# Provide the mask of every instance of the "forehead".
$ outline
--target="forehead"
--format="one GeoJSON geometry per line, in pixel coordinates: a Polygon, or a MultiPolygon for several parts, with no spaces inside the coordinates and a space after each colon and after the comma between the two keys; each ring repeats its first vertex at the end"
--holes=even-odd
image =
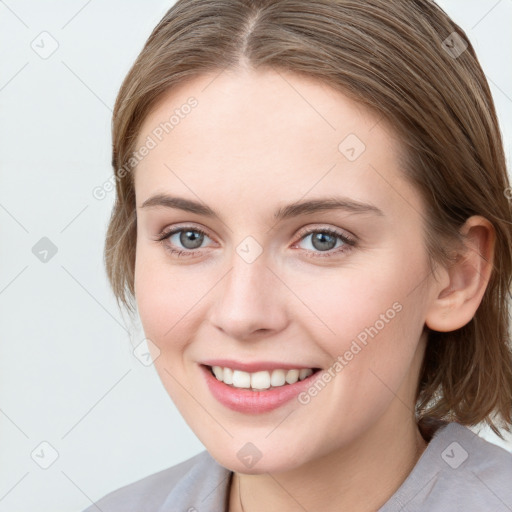
{"type": "Polygon", "coordinates": [[[338,91],[318,81],[293,74],[269,70],[264,71],[232,70],[201,75],[166,92],[145,119],[138,136],[136,149],[146,145],[151,148],[139,162],[135,171],[135,185],[138,205],[149,195],[160,192],[178,191],[189,197],[214,194],[222,200],[235,197],[267,202],[287,198],[297,200],[306,194],[312,197],[338,192],[358,200],[371,201],[383,209],[396,208],[398,198],[405,194],[413,202],[415,193],[403,179],[399,160],[400,142],[384,120],[338,91]]]}

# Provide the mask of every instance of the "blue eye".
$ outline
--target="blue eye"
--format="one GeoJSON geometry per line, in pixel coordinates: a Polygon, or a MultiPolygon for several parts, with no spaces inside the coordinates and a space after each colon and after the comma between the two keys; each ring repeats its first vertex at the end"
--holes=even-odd
{"type": "Polygon", "coordinates": [[[336,254],[348,251],[352,247],[356,246],[356,240],[342,233],[330,228],[318,228],[316,229],[311,229],[301,234],[300,241],[304,240],[309,237],[311,237],[310,245],[312,246],[314,250],[308,250],[308,256],[317,257],[330,257],[336,254]],[[337,245],[339,241],[341,244],[337,245]]]}
{"type": "MultiPolygon", "coordinates": [[[[343,253],[348,251],[357,244],[355,239],[333,229],[329,228],[317,228],[302,232],[300,239],[295,245],[311,236],[310,244],[313,249],[306,249],[307,256],[314,257],[329,257],[343,253]]],[[[164,232],[158,235],[157,241],[162,242],[170,253],[179,256],[194,256],[201,251],[201,246],[206,238],[210,239],[206,233],[201,229],[191,226],[181,226],[170,231],[164,232]]]]}
{"type": "Polygon", "coordinates": [[[203,242],[205,237],[209,238],[203,230],[190,226],[186,227],[182,227],[160,234],[157,240],[163,243],[165,242],[166,249],[178,256],[190,256],[195,254],[203,242]],[[177,241],[183,246],[184,250],[180,249],[175,249],[177,241]],[[175,235],[179,235],[175,241],[171,240],[175,235]],[[167,240],[173,243],[166,243],[167,240]]]}

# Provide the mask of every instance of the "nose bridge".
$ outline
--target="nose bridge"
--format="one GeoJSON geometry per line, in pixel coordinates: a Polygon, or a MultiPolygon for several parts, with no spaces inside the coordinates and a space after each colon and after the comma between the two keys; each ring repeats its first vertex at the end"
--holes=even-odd
{"type": "Polygon", "coordinates": [[[259,302],[260,292],[263,288],[264,283],[267,279],[265,275],[269,272],[265,260],[260,259],[250,263],[245,261],[237,255],[233,257],[231,270],[227,278],[224,292],[224,296],[237,300],[243,299],[249,301],[259,302]]]}
{"type": "Polygon", "coordinates": [[[285,323],[286,315],[284,307],[284,301],[279,300],[279,286],[278,281],[268,266],[268,260],[263,253],[253,259],[247,256],[251,250],[244,252],[247,248],[242,242],[231,260],[231,268],[222,281],[218,294],[215,298],[215,303],[212,308],[211,320],[215,326],[234,338],[242,339],[247,337],[256,331],[281,329],[285,323]]]}

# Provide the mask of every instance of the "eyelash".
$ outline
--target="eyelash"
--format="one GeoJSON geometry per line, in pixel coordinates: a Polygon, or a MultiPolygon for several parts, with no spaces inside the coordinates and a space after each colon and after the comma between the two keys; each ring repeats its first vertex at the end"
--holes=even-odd
{"type": "MultiPolygon", "coordinates": [[[[327,234],[341,240],[345,245],[340,248],[327,251],[307,251],[307,257],[315,257],[328,258],[348,251],[357,246],[357,240],[331,228],[317,228],[315,229],[310,229],[300,233],[300,239],[293,245],[296,245],[309,235],[318,233],[327,234]]],[[[205,230],[192,226],[181,226],[168,231],[163,231],[157,236],[156,240],[164,245],[166,250],[178,257],[190,257],[201,251],[201,249],[191,250],[187,250],[175,249],[165,243],[172,235],[186,231],[191,231],[211,238],[205,230]]]]}

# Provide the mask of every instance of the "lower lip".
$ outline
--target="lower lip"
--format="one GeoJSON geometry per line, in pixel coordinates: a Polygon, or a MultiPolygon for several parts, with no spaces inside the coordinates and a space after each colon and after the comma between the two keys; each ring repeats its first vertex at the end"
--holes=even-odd
{"type": "Polygon", "coordinates": [[[303,380],[292,384],[288,384],[268,390],[254,391],[247,389],[236,388],[226,384],[216,379],[212,374],[210,368],[203,365],[199,365],[205,377],[207,385],[215,398],[222,404],[232,410],[239,412],[253,414],[259,414],[274,410],[290,401],[302,392],[309,388],[322,372],[318,371],[303,380]]]}

